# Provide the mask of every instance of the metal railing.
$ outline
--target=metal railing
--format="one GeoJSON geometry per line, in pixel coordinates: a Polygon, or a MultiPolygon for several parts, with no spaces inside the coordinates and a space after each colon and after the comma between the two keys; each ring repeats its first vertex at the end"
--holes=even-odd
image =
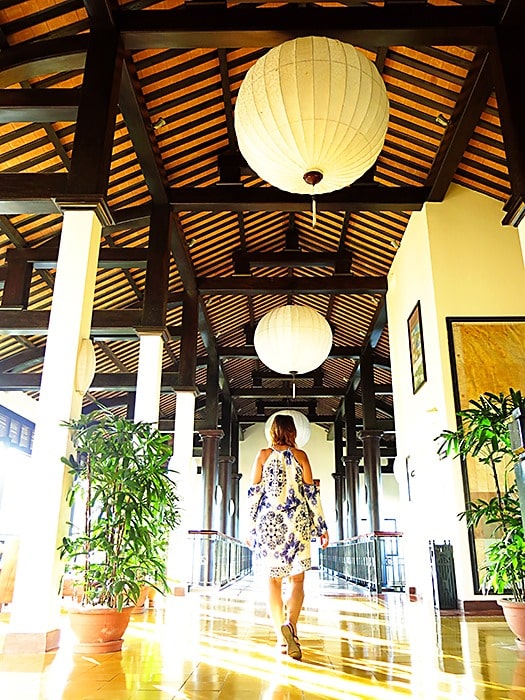
{"type": "Polygon", "coordinates": [[[381,532],[377,531],[333,543],[324,550],[320,550],[320,567],[324,576],[336,576],[379,593],[386,591],[405,591],[405,583],[404,561],[401,550],[401,542],[402,534],[397,532],[381,532]]]}
{"type": "Polygon", "coordinates": [[[189,585],[190,589],[198,587],[213,587],[222,588],[250,573],[252,569],[252,559],[251,550],[241,541],[214,530],[190,530],[188,534],[192,541],[192,555],[191,578],[189,585]]]}

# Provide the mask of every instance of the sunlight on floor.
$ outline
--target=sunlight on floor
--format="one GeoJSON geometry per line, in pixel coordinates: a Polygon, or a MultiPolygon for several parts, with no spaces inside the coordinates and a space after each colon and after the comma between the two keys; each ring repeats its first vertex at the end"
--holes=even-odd
{"type": "MultiPolygon", "coordinates": [[[[323,700],[394,700],[406,697],[427,700],[525,700],[525,654],[518,651],[503,618],[441,617],[422,603],[410,602],[404,594],[391,594],[384,600],[351,590],[340,582],[320,580],[316,571],[308,575],[306,601],[299,629],[304,657],[300,663],[278,653],[265,607],[263,588],[248,578],[221,592],[193,592],[185,596],[157,600],[157,608],[133,615],[122,652],[89,656],[72,653],[73,641],[64,612],[61,647],[59,652],[39,655],[3,656],[0,662],[0,699],[5,700],[323,700]]],[[[0,613],[0,644],[8,626],[9,612],[0,613]]]]}

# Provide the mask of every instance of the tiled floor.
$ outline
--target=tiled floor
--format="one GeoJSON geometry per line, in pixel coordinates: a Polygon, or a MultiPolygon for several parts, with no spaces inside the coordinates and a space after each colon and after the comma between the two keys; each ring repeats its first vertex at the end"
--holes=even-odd
{"type": "MultiPolygon", "coordinates": [[[[297,662],[276,653],[264,602],[264,591],[249,578],[219,593],[188,595],[157,600],[157,608],[133,617],[121,653],[87,656],[73,653],[66,615],[60,651],[44,655],[15,657],[6,655],[0,661],[0,700],[275,700],[352,699],[395,700],[399,698],[442,699],[525,700],[525,653],[520,653],[502,618],[435,617],[434,610],[418,602],[408,602],[405,594],[392,594],[384,601],[343,589],[340,584],[320,581],[316,572],[308,573],[305,608],[299,629],[303,648],[303,661],[297,662]]],[[[7,628],[8,612],[0,614],[0,643],[7,628]]]]}

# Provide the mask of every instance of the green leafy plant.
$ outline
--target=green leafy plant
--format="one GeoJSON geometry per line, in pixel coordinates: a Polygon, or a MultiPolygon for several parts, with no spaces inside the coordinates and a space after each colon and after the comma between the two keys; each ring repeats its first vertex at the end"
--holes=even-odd
{"type": "Polygon", "coordinates": [[[510,389],[508,394],[484,392],[477,400],[471,400],[467,409],[458,412],[460,424],[456,431],[445,430],[435,440],[439,440],[438,453],[442,458],[449,455],[455,457],[473,457],[490,469],[495,495],[488,500],[478,499],[467,502],[465,511],[461,512],[458,517],[466,520],[468,526],[474,527],[483,524],[490,528],[491,537],[494,541],[487,547],[482,586],[485,591],[493,590],[496,594],[511,591],[514,601],[525,601],[525,540],[517,487],[511,473],[515,460],[510,438],[509,423],[515,408],[525,409],[521,392],[510,389]]]}
{"type": "Polygon", "coordinates": [[[82,518],[73,517],[74,523],[70,523],[70,534],[62,539],[60,553],[72,572],[82,593],[80,602],[85,605],[99,605],[119,609],[138,600],[143,585],[151,585],[161,592],[168,591],[166,571],[166,551],[171,530],[180,523],[180,515],[173,474],[167,466],[171,451],[169,436],[161,434],[152,424],[120,418],[103,406],[77,419],[62,424],[70,429],[76,454],[61,459],[69,467],[72,480],[68,502],[76,509],[83,509],[82,518]]]}

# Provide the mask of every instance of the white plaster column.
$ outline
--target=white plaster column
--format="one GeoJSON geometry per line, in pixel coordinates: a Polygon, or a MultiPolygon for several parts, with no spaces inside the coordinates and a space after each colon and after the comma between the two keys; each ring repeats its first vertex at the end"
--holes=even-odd
{"type": "Polygon", "coordinates": [[[68,507],[65,497],[70,481],[67,468],[60,460],[70,452],[69,433],[60,423],[79,416],[83,397],[74,387],[78,352],[82,339],[89,337],[101,230],[101,222],[93,210],[66,209],[64,214],[43,370],[29,478],[21,495],[20,506],[25,512],[25,525],[21,540],[10,625],[5,641],[4,653],[41,652],[57,647],[59,642],[58,618],[60,598],[58,594],[63,567],[57,549],[66,530],[68,507]]]}
{"type": "Polygon", "coordinates": [[[139,331],[140,343],[134,419],[137,423],[141,421],[158,425],[161,383],[162,377],[162,364],[163,342],[161,331],[139,331]]]}
{"type": "Polygon", "coordinates": [[[168,576],[176,585],[185,587],[190,578],[192,554],[191,547],[192,541],[188,536],[188,529],[199,529],[202,517],[200,513],[196,514],[194,506],[195,494],[191,492],[195,487],[193,475],[189,472],[196,467],[193,458],[193,448],[195,401],[195,391],[177,391],[174,431],[173,455],[170,461],[170,468],[177,472],[173,477],[177,485],[177,492],[180,498],[181,516],[180,525],[171,537],[168,560],[168,576]]]}

